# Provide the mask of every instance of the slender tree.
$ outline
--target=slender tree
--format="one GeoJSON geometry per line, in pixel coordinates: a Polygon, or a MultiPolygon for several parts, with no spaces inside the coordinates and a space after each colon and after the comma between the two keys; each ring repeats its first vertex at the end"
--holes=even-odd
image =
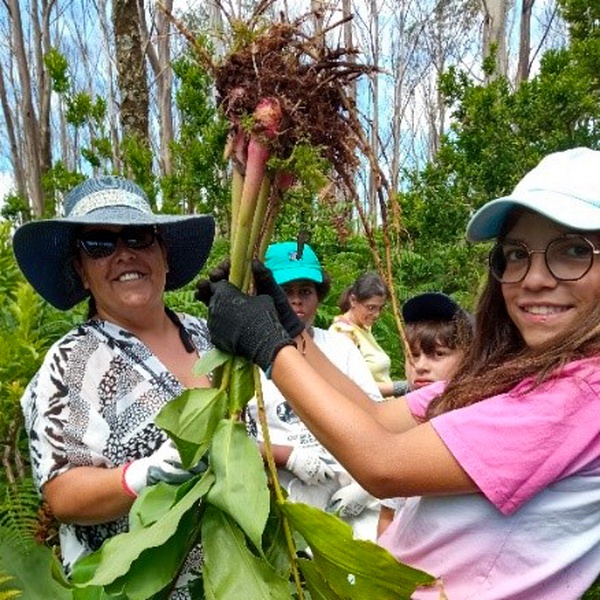
{"type": "Polygon", "coordinates": [[[120,100],[120,120],[124,136],[136,139],[146,147],[150,148],[149,125],[149,98],[145,57],[142,46],[141,27],[141,15],[137,0],[113,0],[113,21],[120,100]]]}

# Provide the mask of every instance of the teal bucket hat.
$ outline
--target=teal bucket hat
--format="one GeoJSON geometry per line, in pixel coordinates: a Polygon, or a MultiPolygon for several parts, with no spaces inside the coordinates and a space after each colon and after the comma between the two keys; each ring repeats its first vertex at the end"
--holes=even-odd
{"type": "Polygon", "coordinates": [[[155,226],[166,249],[168,268],[165,290],[172,290],[182,287],[197,275],[208,257],[213,241],[215,229],[214,219],[208,215],[162,215],[154,213],[145,192],[136,184],[128,179],[112,176],[104,176],[86,180],[71,190],[65,197],[65,217],[28,222],[17,229],[13,238],[13,249],[17,262],[25,277],[42,297],[60,310],[68,310],[89,296],[73,266],[75,239],[80,228],[86,225],[155,226]]]}
{"type": "Polygon", "coordinates": [[[302,280],[308,280],[317,283],[322,283],[324,279],[321,265],[316,255],[312,249],[307,243],[299,246],[297,242],[286,242],[271,244],[267,249],[265,257],[265,264],[272,272],[275,280],[280,286],[291,281],[302,280]]]}

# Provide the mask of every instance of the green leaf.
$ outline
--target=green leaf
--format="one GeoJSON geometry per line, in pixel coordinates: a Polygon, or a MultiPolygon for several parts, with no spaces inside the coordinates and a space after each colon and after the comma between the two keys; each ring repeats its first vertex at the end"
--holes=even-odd
{"type": "Polygon", "coordinates": [[[0,573],[11,577],[0,588],[8,592],[18,591],[22,599],[35,598],[46,598],[56,600],[71,599],[71,592],[53,578],[52,574],[57,562],[51,550],[47,547],[36,543],[29,539],[16,540],[10,537],[0,539],[0,573]]]}
{"type": "Polygon", "coordinates": [[[335,516],[305,504],[286,501],[281,507],[291,525],[305,538],[313,554],[313,561],[307,572],[308,577],[313,576],[312,570],[314,566],[339,598],[362,600],[366,598],[376,598],[380,600],[408,600],[417,586],[434,584],[435,580],[431,575],[398,562],[394,557],[383,548],[372,542],[353,539],[351,527],[335,516]]]}
{"type": "Polygon", "coordinates": [[[146,548],[133,563],[128,572],[105,589],[110,593],[122,594],[127,600],[166,599],[181,567],[184,563],[192,547],[197,544],[200,518],[200,511],[190,510],[182,516],[177,528],[177,533],[170,538],[167,546],[146,548]],[[164,592],[159,597],[155,597],[160,590],[164,592]]]}
{"type": "Polygon", "coordinates": [[[227,514],[213,507],[207,507],[202,524],[202,534],[204,554],[204,587],[207,600],[280,600],[291,599],[287,579],[281,577],[264,561],[250,552],[242,532],[237,525],[227,514]]]}
{"type": "Polygon", "coordinates": [[[210,373],[227,362],[227,360],[231,359],[231,355],[217,348],[213,348],[202,356],[196,363],[193,369],[193,373],[196,375],[206,375],[210,373]]]}
{"type": "Polygon", "coordinates": [[[210,463],[216,479],[215,484],[207,495],[206,500],[231,516],[240,526],[257,549],[262,552],[261,540],[269,512],[270,495],[267,486],[267,479],[262,459],[256,444],[247,436],[245,424],[224,419],[220,423],[215,432],[210,451],[210,463]]]}
{"type": "Polygon", "coordinates": [[[282,514],[273,495],[271,493],[270,513],[263,534],[262,542],[264,551],[264,555],[268,563],[283,577],[288,578],[291,571],[289,553],[284,531],[284,519],[282,514]]]}
{"type": "Polygon", "coordinates": [[[102,587],[90,587],[92,586],[84,588],[74,588],[72,596],[73,600],[120,600],[117,596],[107,594],[102,587]]]}
{"type": "Polygon", "coordinates": [[[254,370],[258,368],[244,358],[236,357],[233,360],[228,392],[229,392],[229,412],[231,416],[240,412],[254,395],[255,391],[254,382],[254,370]]]}
{"type": "Polygon", "coordinates": [[[227,402],[227,396],[225,392],[212,388],[196,388],[187,390],[177,398],[166,405],[155,418],[156,425],[168,432],[176,443],[185,469],[197,463],[207,450],[215,428],[226,412],[227,402]]]}
{"type": "Polygon", "coordinates": [[[298,561],[303,576],[305,580],[307,589],[309,590],[311,596],[311,600],[340,600],[340,596],[330,587],[319,571],[314,561],[305,559],[301,559],[298,561]]]}
{"type": "Polygon", "coordinates": [[[156,485],[146,487],[141,493],[135,501],[130,510],[129,517],[129,530],[132,531],[138,528],[142,528],[150,526],[164,516],[183,494],[181,492],[186,493],[189,487],[195,483],[193,479],[178,486],[165,484],[160,483],[156,485]]]}
{"type": "MultiPolygon", "coordinates": [[[[189,526],[188,520],[184,518],[187,512],[198,508],[198,503],[213,483],[214,479],[211,473],[207,471],[171,509],[149,527],[139,528],[116,536],[106,541],[99,550],[75,562],[72,577],[73,583],[78,586],[109,586],[124,576],[129,580],[129,574],[134,572],[136,584],[144,587],[139,596],[136,589],[128,592],[131,598],[146,598],[147,589],[157,593],[173,580],[175,573],[173,565],[166,556],[172,553],[173,544],[179,545],[181,539],[187,540],[184,526],[189,526]],[[151,562],[143,556],[140,567],[144,572],[143,582],[138,579],[138,566],[132,570],[135,561],[149,548],[154,548],[158,551],[151,562]],[[168,542],[168,547],[160,548],[168,542]]],[[[156,486],[169,485],[160,483],[156,486]]]]}

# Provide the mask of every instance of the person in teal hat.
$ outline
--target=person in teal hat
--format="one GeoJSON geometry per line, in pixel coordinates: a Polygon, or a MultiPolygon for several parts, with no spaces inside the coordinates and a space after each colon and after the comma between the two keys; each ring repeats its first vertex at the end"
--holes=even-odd
{"type": "MultiPolygon", "coordinates": [[[[292,500],[299,501],[336,513],[353,527],[356,537],[375,540],[379,504],[371,495],[358,485],[323,447],[294,412],[274,383],[261,372],[261,382],[271,440],[280,482],[288,492],[292,500]]],[[[283,289],[294,312],[305,325],[307,331],[317,345],[341,371],[349,376],[376,402],[383,399],[361,353],[346,337],[314,326],[317,309],[330,290],[330,280],[311,247],[307,244],[289,241],[270,245],[266,251],[265,264],[272,272],[274,279],[283,289]]],[[[263,449],[264,436],[258,423],[258,403],[254,399],[247,405],[247,427],[263,449]]]]}

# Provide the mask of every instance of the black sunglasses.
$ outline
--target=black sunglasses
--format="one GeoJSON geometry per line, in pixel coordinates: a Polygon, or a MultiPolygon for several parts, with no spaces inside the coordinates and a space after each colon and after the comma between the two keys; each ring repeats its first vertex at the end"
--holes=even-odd
{"type": "Polygon", "coordinates": [[[153,226],[128,226],[119,231],[115,231],[99,229],[86,231],[79,234],[76,241],[77,247],[84,251],[88,256],[94,259],[104,258],[109,256],[114,253],[120,239],[124,243],[127,248],[138,250],[146,249],[153,245],[157,238],[157,232],[153,226]]]}

